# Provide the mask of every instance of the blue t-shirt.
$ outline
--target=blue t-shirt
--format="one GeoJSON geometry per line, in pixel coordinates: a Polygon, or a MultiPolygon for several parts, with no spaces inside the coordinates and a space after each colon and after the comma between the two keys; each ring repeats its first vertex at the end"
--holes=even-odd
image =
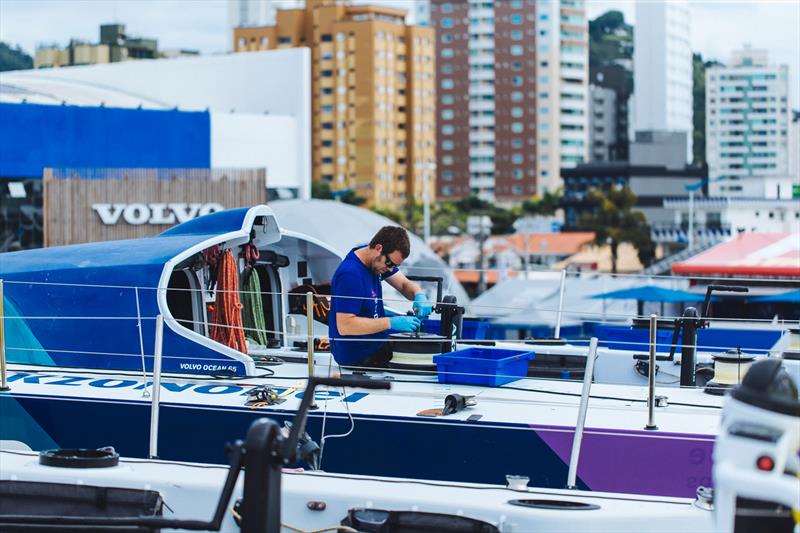
{"type": "Polygon", "coordinates": [[[388,335],[386,331],[368,335],[341,335],[338,330],[336,316],[337,312],[348,313],[367,318],[380,318],[385,317],[382,295],[381,281],[398,272],[397,267],[382,275],[376,275],[361,261],[355,253],[362,246],[351,250],[336,270],[331,283],[331,306],[329,318],[329,333],[333,355],[338,364],[347,365],[364,360],[376,352],[384,345],[388,335]]]}

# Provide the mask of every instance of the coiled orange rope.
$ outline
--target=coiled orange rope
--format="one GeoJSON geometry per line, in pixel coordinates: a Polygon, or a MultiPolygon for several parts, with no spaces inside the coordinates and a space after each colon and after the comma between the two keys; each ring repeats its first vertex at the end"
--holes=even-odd
{"type": "Polygon", "coordinates": [[[215,311],[212,318],[211,339],[243,353],[247,353],[247,349],[243,327],[241,311],[243,307],[239,299],[238,270],[235,260],[231,251],[227,249],[222,257],[219,266],[215,304],[215,311]]]}

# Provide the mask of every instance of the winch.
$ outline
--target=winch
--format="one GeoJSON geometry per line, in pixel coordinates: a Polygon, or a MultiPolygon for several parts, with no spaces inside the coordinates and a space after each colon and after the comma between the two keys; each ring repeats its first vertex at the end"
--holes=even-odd
{"type": "Polygon", "coordinates": [[[395,333],[390,335],[391,346],[393,355],[388,365],[392,368],[421,371],[436,371],[436,366],[433,362],[433,356],[451,351],[453,340],[440,335],[422,332],[414,332],[410,333],[395,333]]]}
{"type": "Polygon", "coordinates": [[[456,341],[460,337],[463,323],[464,307],[458,306],[456,297],[451,295],[442,296],[443,277],[408,276],[409,280],[425,282],[435,282],[437,286],[436,304],[433,308],[433,312],[440,314],[440,323],[439,334],[423,332],[397,333],[389,335],[393,354],[389,366],[393,368],[418,371],[436,371],[436,366],[433,362],[433,356],[454,350],[456,341]]]}

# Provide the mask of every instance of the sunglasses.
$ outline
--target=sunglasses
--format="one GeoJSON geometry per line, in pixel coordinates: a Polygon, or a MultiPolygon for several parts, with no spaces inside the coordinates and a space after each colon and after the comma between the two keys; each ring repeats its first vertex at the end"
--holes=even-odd
{"type": "Polygon", "coordinates": [[[383,255],[385,259],[385,263],[387,268],[392,269],[398,265],[393,262],[389,257],[387,254],[381,254],[383,255]]]}

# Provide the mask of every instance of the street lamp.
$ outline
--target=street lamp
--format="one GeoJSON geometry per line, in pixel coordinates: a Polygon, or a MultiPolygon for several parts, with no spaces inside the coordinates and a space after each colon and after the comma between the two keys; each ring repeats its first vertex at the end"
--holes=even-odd
{"type": "Polygon", "coordinates": [[[492,222],[489,216],[484,215],[480,216],[469,216],[467,219],[467,233],[472,236],[478,238],[479,242],[479,271],[478,294],[482,294],[486,289],[485,262],[484,246],[486,238],[489,236],[492,226],[492,222]]]}

